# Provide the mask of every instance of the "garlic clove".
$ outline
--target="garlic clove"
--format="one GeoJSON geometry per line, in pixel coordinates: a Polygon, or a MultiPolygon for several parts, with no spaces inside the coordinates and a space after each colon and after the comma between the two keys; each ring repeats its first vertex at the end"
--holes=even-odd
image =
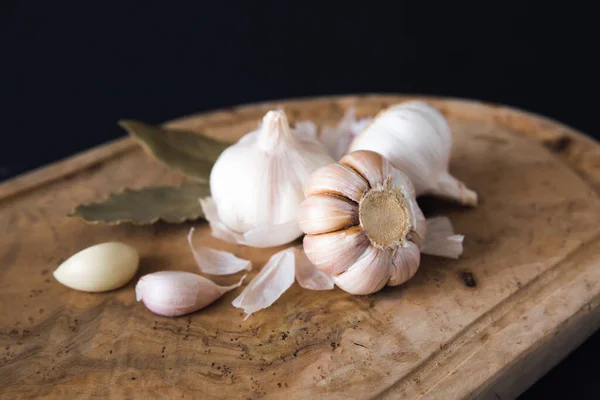
{"type": "Polygon", "coordinates": [[[226,293],[240,286],[244,280],[245,274],[237,284],[229,286],[220,286],[208,279],[196,274],[182,271],[161,271],[142,276],[136,286],[136,301],[143,301],[144,305],[154,314],[169,317],[174,317],[194,312],[212,303],[226,293]]]}
{"type": "Polygon", "coordinates": [[[354,107],[349,107],[336,126],[332,128],[327,126],[323,127],[319,139],[327,148],[330,154],[335,160],[339,160],[346,153],[353,138],[360,132],[371,122],[372,118],[364,118],[357,121],[354,107]]]}
{"type": "Polygon", "coordinates": [[[345,155],[339,162],[351,168],[362,176],[366,180],[367,180],[371,188],[375,188],[384,184],[385,179],[392,173],[391,166],[387,160],[377,153],[366,150],[360,150],[345,155]]]}
{"type": "Polygon", "coordinates": [[[440,216],[442,217],[433,217],[427,220],[427,236],[421,249],[421,253],[448,258],[458,259],[463,251],[463,244],[464,236],[455,234],[450,220],[446,217],[440,216]]]}
{"type": "Polygon", "coordinates": [[[227,275],[234,274],[243,270],[251,271],[252,265],[251,261],[238,258],[232,253],[201,246],[195,247],[193,244],[193,237],[194,229],[192,226],[187,237],[189,247],[200,270],[205,273],[213,275],[227,275]]]}
{"type": "Polygon", "coordinates": [[[419,268],[420,260],[420,252],[419,247],[414,243],[408,241],[406,247],[401,247],[397,249],[392,259],[392,264],[393,268],[391,277],[387,284],[390,286],[397,286],[407,281],[412,278],[419,268]]]}
{"type": "Polygon", "coordinates": [[[102,292],[116,289],[124,285],[131,280],[137,271],[139,263],[139,256],[136,249],[123,243],[115,242],[108,242],[94,245],[78,252],[62,263],[53,273],[56,280],[62,284],[72,289],[89,292],[102,292]]]}
{"type": "Polygon", "coordinates": [[[331,232],[359,224],[357,204],[338,196],[316,195],[307,198],[302,202],[299,214],[298,221],[299,225],[303,232],[310,234],[318,234],[331,232]]]}
{"type": "Polygon", "coordinates": [[[212,236],[233,244],[237,244],[243,241],[243,236],[227,227],[221,220],[218,214],[215,202],[212,197],[206,197],[208,198],[199,199],[200,204],[206,219],[210,226],[212,236]]]}
{"type": "Polygon", "coordinates": [[[261,270],[244,289],[242,292],[232,303],[235,307],[244,309],[246,314],[245,320],[254,313],[271,305],[294,283],[295,271],[295,251],[292,246],[273,255],[261,270]]]}
{"type": "Polygon", "coordinates": [[[351,266],[360,255],[370,246],[370,242],[358,225],[354,227],[339,231],[317,235],[305,235],[303,243],[305,252],[310,261],[322,271],[329,274],[338,274],[344,271],[351,266]]]}
{"type": "Polygon", "coordinates": [[[334,285],[333,277],[332,276],[321,271],[310,261],[301,247],[295,249],[295,277],[299,285],[304,288],[310,290],[329,290],[333,289],[334,285]]]}
{"type": "Polygon", "coordinates": [[[336,163],[332,163],[322,167],[314,172],[309,179],[305,189],[305,197],[317,194],[332,194],[344,196],[357,203],[369,188],[367,181],[356,172],[347,166],[336,163]]]}
{"type": "Polygon", "coordinates": [[[378,291],[385,286],[391,275],[392,256],[393,250],[384,250],[369,246],[365,251],[354,263],[351,267],[341,274],[333,276],[335,284],[348,293],[358,295],[364,295],[374,293],[378,291]]]}

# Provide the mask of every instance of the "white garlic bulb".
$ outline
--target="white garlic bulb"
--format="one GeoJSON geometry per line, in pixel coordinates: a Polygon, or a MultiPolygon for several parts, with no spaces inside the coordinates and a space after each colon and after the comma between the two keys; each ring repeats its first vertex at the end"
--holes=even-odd
{"type": "Polygon", "coordinates": [[[333,160],[328,154],[327,149],[316,139],[314,128],[290,129],[285,113],[280,110],[271,110],[265,115],[260,128],[247,134],[221,154],[212,169],[210,177],[210,188],[212,198],[202,199],[201,203],[206,217],[215,236],[225,240],[255,247],[271,247],[291,242],[302,234],[297,222],[297,217],[300,204],[304,198],[303,188],[311,172],[333,160]]]}
{"type": "Polygon", "coordinates": [[[136,301],[143,301],[144,305],[154,314],[169,317],[174,317],[194,312],[212,303],[226,293],[240,286],[245,276],[236,284],[229,286],[220,286],[205,277],[190,272],[176,271],[161,271],[142,276],[136,286],[136,301]]]}
{"type": "Polygon", "coordinates": [[[306,198],[302,203],[299,219],[300,226],[306,234],[303,244],[306,255],[315,266],[325,272],[333,275],[335,284],[350,294],[368,294],[376,292],[386,285],[399,285],[412,277],[417,271],[420,261],[420,247],[425,239],[427,227],[425,218],[416,201],[413,185],[407,177],[380,155],[371,151],[356,151],[346,155],[337,163],[327,165],[314,172],[305,188],[306,198]]]}
{"type": "Polygon", "coordinates": [[[75,254],[62,263],[53,273],[54,277],[62,284],[72,289],[90,292],[101,292],[116,289],[126,284],[136,273],[139,263],[139,255],[135,248],[119,242],[106,242],[89,247],[75,254]]]}
{"type": "Polygon", "coordinates": [[[452,138],[449,125],[442,114],[436,109],[422,101],[410,101],[395,105],[379,113],[374,119],[352,142],[348,151],[363,150],[369,150],[377,152],[389,160],[393,166],[404,172],[410,179],[415,187],[417,196],[424,194],[430,194],[455,200],[463,204],[473,206],[477,204],[477,194],[466,187],[463,183],[448,173],[448,169],[452,144],[452,138]]]}

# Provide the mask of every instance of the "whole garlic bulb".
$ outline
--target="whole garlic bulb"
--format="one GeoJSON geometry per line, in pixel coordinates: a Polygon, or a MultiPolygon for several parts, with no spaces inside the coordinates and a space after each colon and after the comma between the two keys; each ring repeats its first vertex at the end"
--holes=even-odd
{"type": "Polygon", "coordinates": [[[415,187],[417,196],[424,194],[430,194],[451,199],[466,205],[476,206],[477,202],[477,194],[451,175],[448,172],[452,142],[450,127],[442,114],[436,109],[422,101],[410,101],[395,105],[379,113],[368,127],[355,138],[350,146],[349,151],[362,150],[371,150],[379,153],[391,162],[393,166],[404,172],[410,179],[415,187]]]}
{"type": "Polygon", "coordinates": [[[416,201],[414,187],[406,175],[391,166],[387,160],[377,153],[363,150],[349,153],[338,162],[322,167],[313,173],[305,189],[306,198],[301,205],[298,224],[306,234],[303,242],[306,255],[317,268],[333,276],[335,285],[352,294],[368,294],[376,292],[386,285],[395,286],[407,281],[416,273],[420,262],[420,247],[425,239],[427,227],[425,218],[416,201]]]}
{"type": "Polygon", "coordinates": [[[304,197],[303,188],[312,172],[318,168],[333,161],[325,147],[317,140],[315,130],[302,125],[294,130],[290,129],[285,113],[280,110],[273,110],[266,113],[259,128],[247,134],[221,154],[211,170],[210,185],[212,199],[203,199],[201,203],[207,219],[211,225],[213,235],[225,240],[249,245],[255,247],[269,247],[281,245],[292,241],[302,234],[297,222],[297,217],[300,205],[304,197]]]}

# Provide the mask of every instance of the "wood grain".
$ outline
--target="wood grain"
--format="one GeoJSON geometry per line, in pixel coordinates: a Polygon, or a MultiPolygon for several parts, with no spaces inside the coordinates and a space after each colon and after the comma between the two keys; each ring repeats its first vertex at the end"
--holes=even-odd
{"type": "MultiPolygon", "coordinates": [[[[451,123],[455,140],[450,172],[480,193],[481,205],[471,210],[430,198],[418,199],[428,215],[448,214],[459,233],[465,234],[465,253],[459,261],[425,257],[416,276],[404,285],[367,296],[351,296],[338,289],[327,292],[309,292],[295,285],[271,307],[244,321],[242,312],[229,304],[240,291],[233,291],[202,311],[175,319],[156,317],[135,300],[134,285],[141,274],[165,269],[195,271],[194,259],[186,247],[185,235],[192,224],[171,225],[160,223],[149,227],[88,225],[66,215],[76,203],[91,201],[121,188],[183,183],[185,178],[163,167],[125,140],[0,185],[0,398],[7,398],[314,398],[503,398],[514,398],[600,326],[600,198],[600,148],[594,141],[554,121],[505,107],[455,99],[420,97],[442,110],[451,123]],[[106,294],[90,294],[73,291],[57,283],[50,274],[62,260],[88,245],[116,239],[137,247],[142,257],[139,274],[127,286],[106,294]]],[[[311,119],[320,124],[334,124],[348,106],[355,105],[358,115],[373,115],[387,105],[410,99],[402,96],[365,95],[276,102],[246,106],[178,119],[166,125],[190,129],[232,141],[254,128],[267,110],[282,105],[292,121],[311,119]]],[[[277,249],[264,250],[232,246],[212,238],[204,224],[198,224],[197,241],[253,260],[255,273],[277,249]]],[[[233,283],[238,276],[215,278],[219,284],[233,283]]]]}

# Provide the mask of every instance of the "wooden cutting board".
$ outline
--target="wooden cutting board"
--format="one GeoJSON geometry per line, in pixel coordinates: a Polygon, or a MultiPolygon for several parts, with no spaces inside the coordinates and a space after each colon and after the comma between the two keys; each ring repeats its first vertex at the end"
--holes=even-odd
{"type": "MultiPolygon", "coordinates": [[[[241,289],[229,293],[209,307],[191,315],[171,319],[155,316],[135,300],[134,287],[140,275],[161,270],[197,271],[185,241],[190,226],[198,226],[197,242],[231,251],[254,262],[253,276],[277,249],[264,250],[232,246],[211,237],[205,223],[106,226],[88,224],[65,215],[78,203],[96,200],[123,187],[135,188],[161,184],[179,184],[185,179],[154,161],[127,137],[0,185],[0,398],[7,399],[36,397],[45,398],[283,398],[421,398],[436,399],[475,398],[505,399],[517,396],[600,326],[600,199],[600,145],[556,122],[509,108],[454,99],[422,98],[446,113],[456,139],[450,171],[480,194],[480,206],[473,210],[433,199],[419,199],[426,213],[449,215],[459,233],[466,235],[462,259],[450,260],[425,256],[415,277],[405,284],[367,296],[352,296],[338,289],[326,292],[310,292],[295,285],[274,304],[244,321],[242,311],[230,305],[241,289]],[[73,291],[57,283],[51,274],[61,261],[87,246],[114,239],[136,246],[142,256],[139,273],[126,287],[107,293],[93,294],[73,291]]],[[[283,106],[291,121],[306,119],[334,125],[348,106],[355,105],[359,116],[373,115],[380,109],[409,97],[370,95],[322,98],[246,106],[178,119],[168,124],[232,140],[255,128],[267,109],[283,106]]],[[[237,276],[216,279],[221,284],[235,282],[237,276]]]]}

